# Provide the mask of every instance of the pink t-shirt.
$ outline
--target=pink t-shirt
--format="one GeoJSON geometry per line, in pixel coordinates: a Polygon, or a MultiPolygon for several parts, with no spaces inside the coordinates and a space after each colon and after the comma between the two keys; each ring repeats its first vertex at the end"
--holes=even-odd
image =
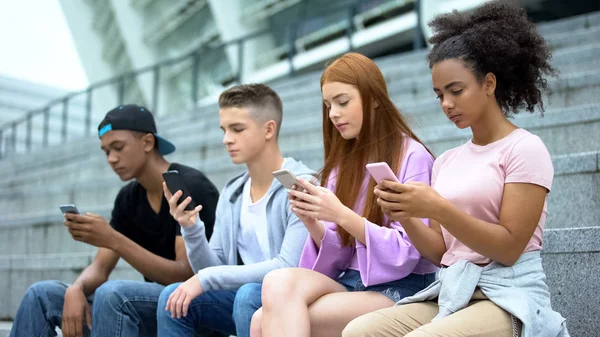
{"type": "MultiPolygon", "coordinates": [[[[494,224],[499,224],[501,204],[505,183],[529,183],[543,186],[550,192],[554,172],[550,154],[540,138],[523,129],[516,129],[504,138],[484,146],[475,145],[472,141],[444,153],[435,161],[432,174],[432,186],[442,196],[450,201],[463,211],[481,220],[494,224]]],[[[447,251],[442,258],[442,265],[449,266],[460,260],[467,260],[479,264],[487,264],[493,260],[475,252],[457,240],[441,225],[447,251]]],[[[542,246],[542,235],[547,216],[547,204],[545,200],[543,211],[537,227],[524,252],[540,250],[542,246]]]]}

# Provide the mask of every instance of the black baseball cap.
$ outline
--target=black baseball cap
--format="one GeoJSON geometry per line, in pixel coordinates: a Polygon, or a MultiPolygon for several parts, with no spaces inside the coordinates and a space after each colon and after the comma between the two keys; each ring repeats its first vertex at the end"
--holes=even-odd
{"type": "Polygon", "coordinates": [[[108,112],[103,120],[98,127],[98,135],[100,138],[109,131],[116,130],[127,130],[153,134],[157,142],[158,150],[160,154],[165,155],[169,154],[175,151],[176,148],[174,144],[162,137],[158,135],[153,115],[147,108],[133,104],[128,105],[121,105],[116,107],[108,112]]]}

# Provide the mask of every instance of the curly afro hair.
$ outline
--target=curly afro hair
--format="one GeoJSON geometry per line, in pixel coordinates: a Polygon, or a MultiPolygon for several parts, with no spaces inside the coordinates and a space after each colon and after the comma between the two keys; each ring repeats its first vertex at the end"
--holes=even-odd
{"type": "Polygon", "coordinates": [[[537,31],[533,22],[529,20],[524,10],[507,1],[491,1],[469,13],[460,13],[456,11],[435,17],[429,24],[435,33],[428,41],[434,45],[428,57],[430,68],[437,63],[449,59],[460,59],[472,71],[481,82],[487,73],[493,73],[496,77],[496,88],[495,93],[497,101],[504,114],[517,113],[521,108],[533,113],[537,105],[543,114],[542,90],[549,95],[551,93],[544,75],[556,75],[557,71],[550,64],[551,54],[545,41],[537,31]]]}

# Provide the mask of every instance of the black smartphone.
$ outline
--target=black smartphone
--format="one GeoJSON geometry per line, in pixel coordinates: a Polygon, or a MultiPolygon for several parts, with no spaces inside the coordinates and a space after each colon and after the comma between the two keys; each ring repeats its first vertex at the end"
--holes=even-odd
{"type": "MultiPolygon", "coordinates": [[[[184,200],[191,195],[189,191],[186,187],[177,170],[169,170],[171,171],[164,172],[163,175],[164,180],[171,194],[175,194],[177,191],[181,190],[183,193],[178,202],[178,205],[184,200]]],[[[192,198],[192,201],[186,206],[185,210],[188,211],[195,209],[197,206],[192,198]]]]}

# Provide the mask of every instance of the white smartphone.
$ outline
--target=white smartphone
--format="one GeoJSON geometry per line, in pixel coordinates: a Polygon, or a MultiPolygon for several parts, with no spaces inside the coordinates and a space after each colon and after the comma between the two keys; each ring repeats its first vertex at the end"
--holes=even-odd
{"type": "Polygon", "coordinates": [[[59,207],[63,214],[68,213],[76,214],[80,214],[80,213],[75,205],[71,204],[66,204],[68,205],[60,205],[59,207]]]}
{"type": "Polygon", "coordinates": [[[379,162],[377,163],[371,163],[366,165],[367,170],[379,185],[383,180],[388,180],[396,182],[400,182],[397,177],[386,162],[379,162]]]}
{"type": "Polygon", "coordinates": [[[301,186],[299,183],[297,178],[293,173],[286,169],[284,169],[273,172],[273,176],[287,189],[292,190],[294,185],[295,185],[299,187],[301,186]]]}

